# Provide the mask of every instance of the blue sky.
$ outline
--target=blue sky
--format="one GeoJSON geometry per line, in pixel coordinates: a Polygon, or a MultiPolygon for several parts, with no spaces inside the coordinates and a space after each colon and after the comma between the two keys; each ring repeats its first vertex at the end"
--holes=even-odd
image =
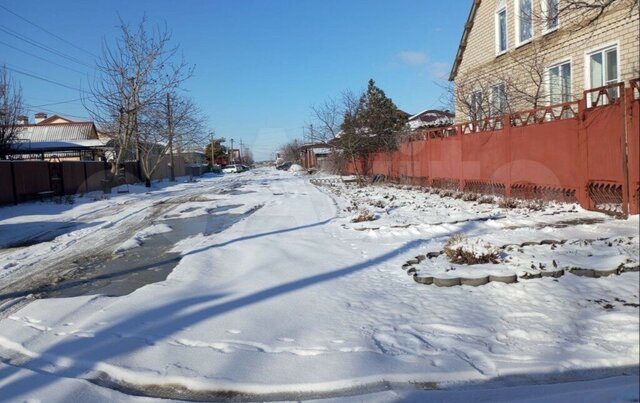
{"type": "MultiPolygon", "coordinates": [[[[309,118],[309,107],[348,89],[356,91],[364,89],[369,78],[373,78],[401,109],[411,113],[438,106],[441,90],[435,83],[447,75],[454,57],[470,5],[470,0],[435,1],[419,0],[323,0],[161,1],[157,0],[73,1],[64,0],[48,1],[2,0],[2,5],[67,41],[63,41],[0,9],[0,63],[75,88],[86,88],[95,58],[91,54],[99,54],[102,43],[117,36],[118,14],[125,21],[135,24],[145,14],[152,24],[166,24],[173,34],[173,41],[181,47],[187,61],[195,65],[195,75],[184,85],[208,118],[209,125],[217,135],[243,142],[253,149],[257,159],[266,159],[281,144],[291,139],[302,137],[302,127],[309,118]],[[11,35],[7,31],[19,34],[57,53],[48,52],[11,35]],[[22,52],[29,52],[47,60],[42,60],[22,52]]],[[[31,120],[35,112],[57,113],[79,119],[88,117],[79,99],[79,91],[15,73],[13,77],[21,83],[31,120]]]]}

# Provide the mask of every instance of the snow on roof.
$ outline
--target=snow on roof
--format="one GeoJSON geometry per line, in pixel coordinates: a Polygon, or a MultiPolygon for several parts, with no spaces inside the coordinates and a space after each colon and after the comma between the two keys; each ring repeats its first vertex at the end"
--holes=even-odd
{"type": "Polygon", "coordinates": [[[443,117],[453,118],[454,114],[447,110],[444,111],[440,110],[430,109],[426,109],[408,118],[409,122],[410,121],[418,119],[425,121],[434,120],[438,118],[443,117]]]}
{"type": "Polygon", "coordinates": [[[106,147],[106,143],[98,139],[80,139],[78,140],[63,140],[41,141],[19,141],[11,145],[12,150],[22,152],[45,151],[62,151],[77,150],[91,148],[99,148],[106,147]]]}

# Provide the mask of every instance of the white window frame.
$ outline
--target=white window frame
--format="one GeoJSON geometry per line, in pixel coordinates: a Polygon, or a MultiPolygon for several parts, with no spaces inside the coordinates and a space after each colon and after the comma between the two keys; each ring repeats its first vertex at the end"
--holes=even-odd
{"type": "MultiPolygon", "coordinates": [[[[619,41],[614,41],[585,51],[584,56],[584,91],[599,87],[591,87],[591,73],[590,56],[596,53],[603,53],[603,72],[606,72],[606,69],[604,53],[607,51],[615,48],[617,52],[617,71],[616,69],[617,78],[616,82],[621,83],[620,66],[621,56],[622,50],[619,41]]],[[[592,107],[592,97],[588,96],[586,101],[588,107],[592,107]]],[[[608,84],[604,83],[604,87],[613,83],[608,84]]],[[[621,94],[617,95],[621,97],[621,94]]]]}
{"type": "Polygon", "coordinates": [[[495,42],[496,56],[502,55],[506,53],[508,49],[508,13],[506,4],[499,6],[495,14],[495,42]],[[500,49],[500,41],[501,37],[500,32],[500,20],[499,16],[503,11],[505,14],[505,49],[503,50],[500,49]]]}
{"type": "Polygon", "coordinates": [[[570,95],[573,99],[573,88],[574,66],[573,61],[571,57],[559,60],[547,66],[545,70],[545,86],[546,94],[548,94],[547,105],[552,105],[551,93],[550,70],[556,67],[560,68],[562,65],[569,64],[570,74],[570,95]]]}
{"type": "Polygon", "coordinates": [[[489,113],[490,117],[494,118],[499,117],[507,113],[508,106],[507,105],[508,102],[506,88],[506,82],[498,82],[492,85],[490,89],[489,100],[490,109],[489,113]],[[494,89],[501,86],[502,86],[504,95],[504,105],[502,105],[503,109],[500,114],[494,113],[494,89]]]}
{"type": "MultiPolygon", "coordinates": [[[[542,35],[544,35],[557,31],[561,23],[559,14],[556,16],[557,22],[556,26],[551,28],[548,27],[548,19],[547,21],[548,14],[548,0],[541,0],[540,2],[541,12],[543,17],[542,24],[543,22],[542,31],[542,35]]],[[[555,0],[558,4],[557,3],[558,11],[560,6],[560,0],[555,0]]]]}
{"type": "Polygon", "coordinates": [[[486,114],[484,110],[483,112],[484,107],[483,102],[484,104],[484,97],[485,95],[483,89],[478,89],[471,92],[471,99],[472,113],[476,116],[469,116],[470,121],[479,121],[484,119],[486,114]],[[478,93],[480,102],[476,104],[476,100],[478,93]],[[478,106],[476,109],[476,105],[478,106]]]}
{"type": "Polygon", "coordinates": [[[515,40],[516,48],[524,45],[530,43],[533,39],[535,35],[534,29],[535,27],[533,15],[534,1],[535,0],[531,0],[531,37],[523,41],[520,40],[520,24],[521,20],[520,15],[520,0],[514,0],[514,7],[515,13],[514,11],[515,40]]]}

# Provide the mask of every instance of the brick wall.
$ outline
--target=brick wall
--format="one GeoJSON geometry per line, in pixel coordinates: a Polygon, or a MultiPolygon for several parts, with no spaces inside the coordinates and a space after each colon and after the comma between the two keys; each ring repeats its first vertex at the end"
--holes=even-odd
{"type": "MultiPolygon", "coordinates": [[[[489,86],[499,82],[504,77],[511,79],[531,94],[537,88],[528,75],[532,68],[530,63],[534,58],[543,65],[542,72],[547,67],[561,61],[569,60],[571,64],[572,88],[573,98],[579,100],[585,87],[585,76],[586,72],[585,59],[587,53],[612,44],[618,44],[619,81],[628,81],[640,76],[640,28],[638,8],[630,12],[629,0],[621,0],[594,24],[586,28],[579,29],[584,23],[582,16],[577,14],[562,16],[558,30],[543,35],[540,17],[540,0],[532,0],[534,7],[534,32],[532,41],[516,48],[515,27],[515,1],[483,0],[478,7],[473,26],[470,30],[465,50],[454,82],[461,83],[480,77],[489,86]],[[507,52],[496,57],[495,18],[499,4],[507,4],[507,52]]],[[[456,107],[456,122],[468,120],[464,108],[459,103],[456,107]]],[[[530,103],[520,100],[511,106],[515,111],[534,107],[530,103]]],[[[546,84],[541,89],[546,95],[546,84]]]]}

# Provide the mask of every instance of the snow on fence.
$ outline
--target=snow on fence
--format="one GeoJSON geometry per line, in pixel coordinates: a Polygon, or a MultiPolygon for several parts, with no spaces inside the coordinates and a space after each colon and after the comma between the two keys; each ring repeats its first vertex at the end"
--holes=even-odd
{"type": "MultiPolygon", "coordinates": [[[[393,181],[510,197],[578,202],[587,209],[623,215],[640,213],[640,103],[639,80],[635,79],[627,86],[621,83],[585,91],[581,100],[459,124],[444,128],[422,130],[401,135],[400,147],[396,152],[372,154],[365,162],[358,162],[359,172],[369,175],[384,175],[393,181]]],[[[354,167],[349,163],[346,171],[354,174],[354,167]]]]}

